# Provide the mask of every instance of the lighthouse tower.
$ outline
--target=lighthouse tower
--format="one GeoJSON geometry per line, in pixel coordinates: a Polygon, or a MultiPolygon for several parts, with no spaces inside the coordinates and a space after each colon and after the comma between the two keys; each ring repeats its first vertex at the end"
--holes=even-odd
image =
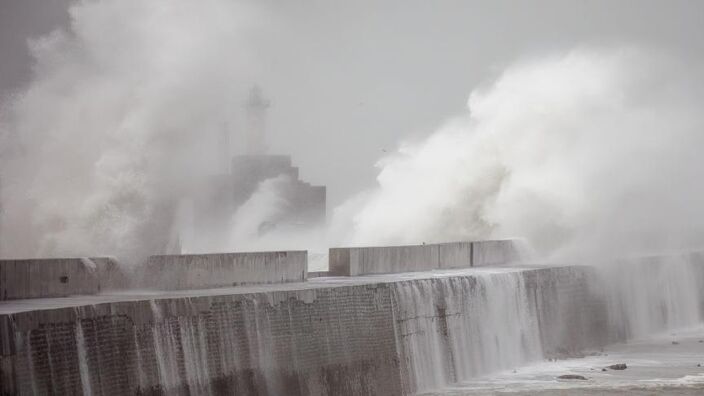
{"type": "Polygon", "coordinates": [[[263,155],[266,151],[266,144],[265,140],[266,130],[266,114],[267,110],[270,105],[269,101],[263,98],[261,87],[255,86],[249,92],[247,103],[245,103],[246,115],[246,154],[251,155],[263,155]]]}
{"type": "MultiPolygon", "coordinates": [[[[325,224],[326,218],[326,186],[312,185],[300,179],[299,167],[294,166],[290,154],[269,154],[266,145],[266,117],[270,102],[263,97],[261,88],[254,86],[249,92],[244,104],[245,116],[244,151],[231,158],[229,173],[213,175],[194,193],[192,209],[193,223],[191,237],[184,240],[183,245],[187,251],[215,251],[225,245],[243,248],[247,245],[236,245],[245,242],[231,240],[234,214],[254,196],[263,182],[267,180],[276,179],[276,197],[282,202],[281,209],[258,220],[258,224],[253,224],[249,235],[263,236],[275,230],[293,232],[315,228],[325,224]]],[[[222,157],[229,156],[229,129],[224,125],[219,142],[222,157]]]]}

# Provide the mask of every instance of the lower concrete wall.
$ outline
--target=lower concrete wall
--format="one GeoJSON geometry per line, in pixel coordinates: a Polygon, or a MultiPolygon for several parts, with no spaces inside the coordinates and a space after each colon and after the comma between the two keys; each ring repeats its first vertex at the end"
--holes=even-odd
{"type": "Polygon", "coordinates": [[[336,276],[352,276],[370,274],[399,273],[403,272],[426,271],[436,269],[465,268],[476,266],[505,264],[518,261],[520,256],[516,241],[512,240],[491,240],[493,241],[458,242],[435,244],[377,247],[331,248],[329,252],[329,266],[330,274],[336,276]]]}
{"type": "Polygon", "coordinates": [[[535,318],[540,329],[540,337],[544,356],[548,358],[564,358],[577,355],[585,349],[599,347],[619,340],[612,338],[608,329],[613,326],[609,322],[607,293],[602,290],[598,271],[592,267],[575,266],[571,267],[548,268],[525,272],[527,299],[534,301],[535,318]]]}
{"type": "MultiPolygon", "coordinates": [[[[496,361],[517,365],[524,358],[541,357],[540,335],[561,319],[550,315],[526,322],[526,327],[506,326],[518,313],[492,307],[498,300],[516,304],[519,314],[533,319],[542,305],[555,312],[598,321],[604,317],[603,305],[587,303],[584,269],[562,268],[519,270],[504,274],[467,275],[260,293],[107,303],[70,308],[0,315],[0,383],[5,394],[144,394],[333,395],[391,395],[410,394],[504,366],[483,359],[484,348],[501,345],[496,361]],[[526,339],[527,326],[536,334],[536,339],[526,339]],[[534,354],[524,355],[522,351],[531,344],[534,354]],[[506,348],[505,344],[520,346],[517,350],[506,348]]],[[[546,334],[546,351],[599,343],[598,337],[568,330],[562,335],[546,334]]]]}
{"type": "Polygon", "coordinates": [[[188,395],[201,394],[232,395],[394,395],[400,393],[400,378],[394,331],[391,296],[388,285],[361,286],[210,297],[200,297],[102,304],[68,309],[48,310],[0,316],[0,336],[2,343],[0,394],[64,394],[83,395],[150,394],[188,395]]]}
{"type": "Polygon", "coordinates": [[[71,258],[63,259],[38,259],[0,260],[0,300],[24,299],[48,297],[58,297],[83,294],[96,294],[100,288],[95,264],[89,259],[71,258]]]}
{"type": "Polygon", "coordinates": [[[590,283],[595,279],[593,267],[548,267],[518,271],[479,273],[475,276],[455,276],[444,278],[429,278],[395,283],[393,290],[396,320],[404,393],[409,394],[430,392],[494,372],[514,369],[530,362],[542,360],[548,357],[566,357],[575,355],[587,348],[598,348],[608,343],[607,306],[602,295],[594,293],[590,283]]]}
{"type": "Polygon", "coordinates": [[[307,251],[283,251],[277,252],[230,253],[215,254],[169,255],[151,256],[146,264],[135,271],[136,286],[165,290],[194,289],[256,284],[295,282],[301,282],[307,279],[307,251]]]}

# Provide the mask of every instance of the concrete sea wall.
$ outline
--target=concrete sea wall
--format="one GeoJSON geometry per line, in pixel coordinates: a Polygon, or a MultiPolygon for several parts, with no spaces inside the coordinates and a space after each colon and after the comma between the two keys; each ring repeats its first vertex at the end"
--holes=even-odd
{"type": "Polygon", "coordinates": [[[113,257],[99,257],[88,259],[95,265],[96,269],[101,291],[122,290],[129,288],[132,283],[132,281],[125,267],[119,263],[117,259],[113,257]]]}
{"type": "Polygon", "coordinates": [[[516,262],[521,260],[525,254],[521,248],[522,240],[510,239],[508,240],[489,240],[472,242],[472,266],[501,265],[516,262]]]}
{"type": "Polygon", "coordinates": [[[100,289],[96,265],[91,259],[71,258],[64,259],[36,259],[0,260],[0,300],[5,300],[50,297],[59,297],[80,294],[96,294],[100,289]]]}
{"type": "Polygon", "coordinates": [[[397,394],[400,381],[393,324],[391,295],[387,285],[362,286],[247,294],[114,303],[21,313],[0,317],[0,334],[2,338],[2,391],[8,394],[171,394],[306,395],[329,394],[397,394]]]}
{"type": "Polygon", "coordinates": [[[471,277],[452,277],[441,279],[423,279],[397,283],[394,287],[395,316],[401,361],[402,387],[404,394],[421,393],[446,388],[452,384],[496,371],[516,368],[528,362],[550,357],[563,356],[588,348],[597,348],[608,343],[606,302],[592,291],[591,282],[594,278],[593,269],[586,267],[556,267],[531,270],[481,273],[471,277]]]}
{"type": "Polygon", "coordinates": [[[108,290],[122,290],[134,287],[164,290],[196,289],[256,284],[299,282],[307,280],[307,251],[282,251],[278,252],[265,252],[151,256],[145,264],[132,268],[123,267],[113,258],[107,257],[85,258],[61,258],[0,260],[0,301],[5,300],[91,295],[108,290]]]}
{"type": "Polygon", "coordinates": [[[136,269],[136,286],[164,290],[198,289],[205,288],[257,284],[296,282],[301,282],[307,280],[307,251],[282,251],[276,252],[227,253],[215,254],[171,255],[151,256],[145,265],[136,269]]]}
{"type": "Polygon", "coordinates": [[[476,266],[505,264],[519,261],[521,257],[516,240],[492,240],[484,241],[398,246],[372,247],[334,248],[329,249],[329,270],[331,275],[340,276],[350,276],[421,271],[440,269],[467,268],[476,266]]]}
{"type": "Polygon", "coordinates": [[[584,267],[558,267],[541,269],[504,269],[497,271],[460,270],[454,275],[422,275],[402,281],[389,277],[370,278],[359,284],[331,283],[303,283],[285,290],[263,289],[259,292],[102,303],[65,308],[11,313],[0,316],[0,336],[2,340],[2,391],[8,394],[154,394],[384,395],[409,394],[439,387],[471,376],[515,365],[575,347],[597,346],[605,343],[605,331],[572,331],[571,326],[586,326],[606,320],[606,305],[591,291],[588,280],[592,270],[584,267]]]}
{"type": "Polygon", "coordinates": [[[623,259],[603,266],[599,272],[599,286],[603,289],[598,292],[609,296],[609,327],[611,339],[625,340],[645,337],[649,335],[700,324],[704,322],[704,252],[685,253],[623,259]]]}
{"type": "Polygon", "coordinates": [[[318,278],[305,282],[138,295],[121,294],[3,302],[0,306],[0,394],[11,394],[294,395],[396,395],[422,393],[449,387],[458,382],[545,358],[570,356],[614,342],[703,323],[704,315],[704,255],[697,253],[635,259],[601,268],[578,266],[514,267],[481,267],[399,275],[373,275],[344,278],[318,278]]]}

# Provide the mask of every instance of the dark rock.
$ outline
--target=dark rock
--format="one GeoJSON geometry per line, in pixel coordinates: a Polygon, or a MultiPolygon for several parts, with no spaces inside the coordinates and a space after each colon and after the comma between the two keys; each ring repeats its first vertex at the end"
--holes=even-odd
{"type": "Polygon", "coordinates": [[[558,379],[573,380],[587,380],[587,378],[581,375],[569,374],[565,374],[567,375],[562,375],[558,377],[558,379]]]}
{"type": "Polygon", "coordinates": [[[604,372],[608,370],[606,368],[602,368],[602,372],[604,372]]]}
{"type": "Polygon", "coordinates": [[[697,364],[697,367],[701,367],[701,364],[697,364]]]}
{"type": "Polygon", "coordinates": [[[625,370],[627,367],[628,366],[624,363],[619,363],[621,364],[616,364],[608,366],[609,369],[614,370],[625,370]]]}
{"type": "Polygon", "coordinates": [[[672,341],[672,344],[675,345],[679,345],[679,342],[677,341],[672,341]]]}
{"type": "Polygon", "coordinates": [[[701,343],[704,343],[704,340],[700,340],[697,342],[701,343]]]}

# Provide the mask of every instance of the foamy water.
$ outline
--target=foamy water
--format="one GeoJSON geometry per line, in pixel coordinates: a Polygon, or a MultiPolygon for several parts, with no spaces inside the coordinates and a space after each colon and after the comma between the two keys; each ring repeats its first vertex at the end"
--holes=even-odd
{"type": "Polygon", "coordinates": [[[696,366],[704,364],[704,325],[680,331],[657,335],[650,338],[611,346],[593,356],[555,361],[543,361],[463,382],[441,392],[426,394],[431,395],[477,395],[501,392],[537,394],[566,391],[570,394],[598,394],[611,391],[623,394],[639,394],[644,391],[659,392],[667,390],[678,389],[685,394],[690,391],[704,393],[704,368],[696,366]],[[584,376],[588,380],[561,380],[556,377],[565,374],[575,374],[584,376]],[[626,370],[602,370],[610,365],[624,362],[627,366],[626,370]]]}

